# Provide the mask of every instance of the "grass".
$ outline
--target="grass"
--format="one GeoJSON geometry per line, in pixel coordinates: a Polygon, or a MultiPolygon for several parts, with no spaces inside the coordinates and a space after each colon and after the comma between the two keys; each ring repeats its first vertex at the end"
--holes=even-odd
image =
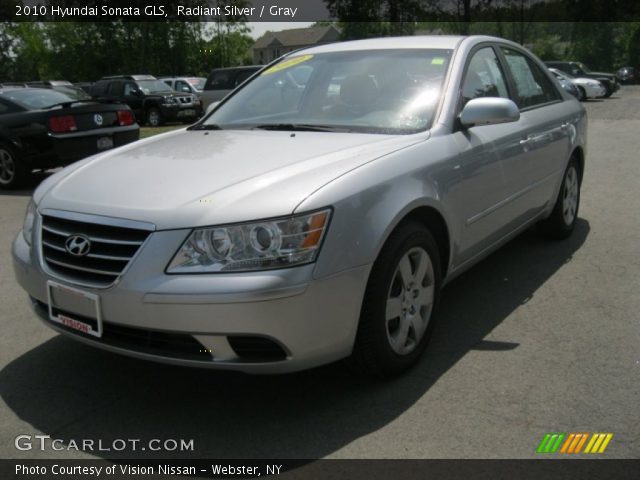
{"type": "Polygon", "coordinates": [[[185,127],[186,125],[181,124],[177,125],[173,125],[157,127],[140,127],[140,139],[147,138],[159,134],[168,132],[176,129],[185,127]]]}

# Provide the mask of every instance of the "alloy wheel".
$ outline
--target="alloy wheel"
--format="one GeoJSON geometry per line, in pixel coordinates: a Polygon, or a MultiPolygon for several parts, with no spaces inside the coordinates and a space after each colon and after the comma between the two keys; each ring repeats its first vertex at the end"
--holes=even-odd
{"type": "Polygon", "coordinates": [[[433,264],[426,250],[420,247],[414,247],[405,253],[401,258],[394,272],[386,301],[386,310],[385,315],[387,338],[392,349],[397,355],[408,355],[415,349],[426,332],[431,316],[434,301],[435,279],[433,264]]]}
{"type": "Polygon", "coordinates": [[[8,185],[14,180],[16,168],[14,159],[10,152],[3,148],[0,148],[0,184],[8,185]]]}
{"type": "Polygon", "coordinates": [[[578,196],[579,186],[578,175],[575,167],[571,166],[567,171],[564,182],[564,189],[562,209],[564,221],[567,225],[571,225],[575,219],[578,202],[578,196]]]}

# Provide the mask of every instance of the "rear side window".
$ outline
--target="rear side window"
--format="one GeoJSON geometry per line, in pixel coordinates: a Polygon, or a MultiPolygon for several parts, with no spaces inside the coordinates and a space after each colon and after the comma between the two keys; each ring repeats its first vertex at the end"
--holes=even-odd
{"type": "Polygon", "coordinates": [[[109,84],[107,91],[108,95],[113,96],[121,96],[122,94],[122,83],[120,82],[113,82],[109,84]]]}
{"type": "Polygon", "coordinates": [[[540,68],[534,63],[532,59],[517,51],[502,47],[502,50],[505,56],[508,69],[514,81],[516,89],[516,98],[514,99],[520,108],[528,108],[556,101],[560,98],[558,93],[550,80],[540,68]]]}
{"type": "Polygon", "coordinates": [[[253,70],[249,69],[247,70],[240,70],[237,74],[235,78],[234,86],[237,86],[242,83],[252,75],[254,74],[256,70],[253,70]]]}
{"type": "Polygon", "coordinates": [[[91,94],[94,96],[101,96],[105,95],[108,82],[100,81],[94,84],[91,89],[91,94]]]}
{"type": "Polygon", "coordinates": [[[233,82],[233,72],[229,70],[221,70],[212,72],[207,81],[205,86],[205,90],[216,90],[231,89],[234,87],[233,82]]]}

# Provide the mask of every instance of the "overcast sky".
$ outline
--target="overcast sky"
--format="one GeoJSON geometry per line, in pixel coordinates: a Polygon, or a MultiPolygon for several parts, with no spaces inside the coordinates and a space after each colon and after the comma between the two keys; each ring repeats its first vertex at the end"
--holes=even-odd
{"type": "Polygon", "coordinates": [[[268,30],[273,31],[277,31],[295,28],[303,28],[309,26],[313,24],[313,22],[248,22],[248,26],[252,28],[251,36],[255,39],[259,37],[263,34],[268,30]]]}

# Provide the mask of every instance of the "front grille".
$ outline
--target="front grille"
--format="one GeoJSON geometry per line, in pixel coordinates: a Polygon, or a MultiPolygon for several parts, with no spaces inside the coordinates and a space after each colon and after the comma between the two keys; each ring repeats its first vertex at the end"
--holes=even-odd
{"type": "Polygon", "coordinates": [[[43,215],[42,220],[42,248],[43,258],[48,268],[55,274],[59,275],[68,280],[97,286],[108,286],[115,282],[127,266],[129,262],[149,235],[150,231],[84,222],[43,215]],[[70,254],[66,247],[67,240],[75,235],[79,235],[89,240],[90,244],[89,252],[82,256],[77,256],[70,254]]]}
{"type": "Polygon", "coordinates": [[[184,96],[186,97],[178,97],[181,104],[189,104],[193,103],[193,97],[189,96],[184,96]]]}

